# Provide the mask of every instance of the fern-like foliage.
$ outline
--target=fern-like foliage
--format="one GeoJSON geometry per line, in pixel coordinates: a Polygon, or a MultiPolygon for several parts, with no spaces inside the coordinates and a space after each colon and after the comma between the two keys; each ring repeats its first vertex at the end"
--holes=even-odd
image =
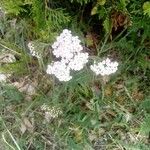
{"type": "Polygon", "coordinates": [[[23,0],[1,0],[1,2],[0,3],[5,10],[8,14],[19,15],[21,12],[26,11],[23,7],[21,7],[23,3],[23,0]]]}
{"type": "Polygon", "coordinates": [[[70,20],[71,19],[69,15],[66,13],[64,13],[64,10],[59,8],[57,9],[53,9],[49,8],[48,11],[48,17],[47,24],[48,22],[50,26],[55,29],[58,28],[62,28],[61,25],[67,24],[70,20]]]}
{"type": "Polygon", "coordinates": [[[71,19],[69,13],[66,13],[65,9],[60,6],[56,5],[55,6],[55,2],[48,0],[45,1],[41,0],[2,0],[0,3],[0,4],[4,9],[8,15],[11,14],[11,16],[13,15],[17,16],[21,18],[24,18],[26,23],[28,23],[24,26],[28,26],[29,30],[34,38],[39,39],[46,41],[52,37],[54,37],[54,33],[58,31],[64,27],[65,26],[67,26],[71,19]],[[50,5],[50,3],[54,4],[54,5],[50,5]]]}
{"type": "Polygon", "coordinates": [[[48,4],[48,2],[41,0],[32,0],[32,4],[30,0],[30,3],[29,3],[32,7],[31,11],[33,20],[36,26],[37,31],[38,33],[39,31],[40,37],[42,32],[42,36],[45,36],[50,37],[47,35],[43,35],[43,32],[44,34],[48,33],[49,34],[55,31],[57,31],[62,28],[62,25],[67,25],[71,18],[70,18],[69,14],[65,13],[65,10],[62,8],[57,8],[57,5],[55,5],[52,7],[51,8],[48,4]],[[44,33],[44,31],[45,31],[47,32],[44,33]]]}
{"type": "Polygon", "coordinates": [[[45,27],[46,23],[46,19],[45,8],[43,0],[32,0],[32,11],[31,9],[32,13],[33,19],[36,24],[37,28],[41,29],[45,27]]]}
{"type": "Polygon", "coordinates": [[[145,16],[147,14],[150,18],[150,2],[148,1],[144,3],[143,5],[143,9],[145,16]]]}

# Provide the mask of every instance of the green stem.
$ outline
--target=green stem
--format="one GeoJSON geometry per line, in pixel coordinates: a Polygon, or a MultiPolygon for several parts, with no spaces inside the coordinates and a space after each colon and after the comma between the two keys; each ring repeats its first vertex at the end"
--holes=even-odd
{"type": "Polygon", "coordinates": [[[102,82],[102,88],[101,86],[102,92],[102,96],[101,100],[103,101],[105,96],[104,89],[104,84],[102,82]]]}
{"type": "Polygon", "coordinates": [[[6,46],[1,43],[0,42],[0,46],[1,46],[6,49],[18,55],[22,55],[21,54],[13,50],[6,46]]]}

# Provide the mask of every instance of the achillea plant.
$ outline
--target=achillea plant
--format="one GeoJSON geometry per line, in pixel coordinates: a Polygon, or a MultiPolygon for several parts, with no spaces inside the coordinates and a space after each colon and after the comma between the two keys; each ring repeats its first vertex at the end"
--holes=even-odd
{"type": "Polygon", "coordinates": [[[56,42],[52,45],[53,51],[53,55],[57,58],[61,60],[53,62],[49,65],[48,64],[47,71],[45,71],[49,74],[53,74],[54,75],[61,81],[69,81],[71,78],[72,80],[71,71],[77,71],[81,70],[88,61],[88,53],[86,53],[82,52],[83,48],[78,37],[71,34],[71,31],[64,29],[62,33],[58,36],[56,42]]]}
{"type": "Polygon", "coordinates": [[[28,45],[29,51],[30,49],[30,54],[35,57],[39,59],[40,57],[39,53],[35,51],[35,48],[33,43],[31,42],[29,42],[28,45]]]}
{"type": "MultiPolygon", "coordinates": [[[[79,71],[84,68],[84,67],[88,61],[89,55],[88,53],[84,52],[83,53],[83,48],[78,37],[77,36],[73,36],[69,30],[68,29],[64,29],[62,33],[58,36],[56,42],[52,45],[53,51],[53,55],[59,60],[54,62],[53,62],[49,65],[48,66],[46,72],[49,74],[56,75],[54,76],[60,80],[58,81],[68,81],[72,79],[71,72],[72,71],[79,71]]],[[[107,76],[111,74],[116,72],[118,68],[118,63],[116,62],[112,62],[108,57],[105,61],[104,59],[103,61],[96,64],[96,62],[94,62],[94,64],[90,66],[90,69],[97,75],[107,76]]]]}
{"type": "Polygon", "coordinates": [[[45,104],[44,103],[41,107],[41,110],[44,111],[45,115],[45,119],[49,122],[50,120],[58,118],[62,113],[61,109],[58,107],[53,106],[49,106],[45,104]]]}
{"type": "Polygon", "coordinates": [[[118,63],[117,62],[113,62],[108,58],[104,60],[103,61],[98,63],[94,62],[94,64],[90,66],[91,70],[97,75],[103,75],[101,76],[109,75],[116,72],[118,68],[118,63]]]}

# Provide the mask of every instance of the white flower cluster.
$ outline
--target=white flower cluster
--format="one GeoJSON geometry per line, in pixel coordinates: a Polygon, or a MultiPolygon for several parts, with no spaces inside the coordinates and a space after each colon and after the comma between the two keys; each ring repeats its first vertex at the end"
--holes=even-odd
{"type": "Polygon", "coordinates": [[[56,61],[56,62],[51,63],[53,64],[48,65],[47,69],[47,73],[50,74],[52,74],[56,76],[60,81],[68,81],[73,78],[72,77],[70,74],[70,68],[64,63],[60,61],[56,61]]]}
{"type": "Polygon", "coordinates": [[[62,113],[61,109],[57,107],[53,106],[49,106],[45,104],[44,103],[41,107],[41,110],[45,112],[45,116],[46,120],[54,119],[59,117],[62,113]]]}
{"type": "Polygon", "coordinates": [[[118,68],[118,63],[117,62],[113,62],[108,58],[104,60],[103,61],[98,63],[94,62],[94,64],[90,66],[91,70],[97,75],[103,75],[101,76],[109,75],[116,72],[118,68]]]}
{"type": "Polygon", "coordinates": [[[56,76],[60,81],[68,81],[73,78],[72,77],[71,74],[70,76],[71,70],[77,71],[81,70],[88,61],[88,53],[86,53],[82,52],[83,48],[78,37],[79,36],[72,36],[71,31],[67,30],[69,29],[64,29],[62,33],[57,38],[56,42],[52,45],[53,51],[53,53],[55,57],[60,59],[60,61],[52,62],[52,64],[48,65],[47,72],[48,74],[52,74],[56,76]]]}
{"type": "Polygon", "coordinates": [[[29,51],[30,49],[30,54],[35,57],[39,59],[40,57],[38,53],[38,52],[35,51],[35,48],[33,43],[31,42],[29,42],[28,45],[29,51]]]}

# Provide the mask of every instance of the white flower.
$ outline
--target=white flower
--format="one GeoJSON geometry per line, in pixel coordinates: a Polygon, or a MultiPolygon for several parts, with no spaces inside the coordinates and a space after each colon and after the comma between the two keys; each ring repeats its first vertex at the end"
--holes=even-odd
{"type": "Polygon", "coordinates": [[[50,66],[49,64],[46,72],[48,73],[46,74],[52,74],[56,76],[60,81],[68,81],[73,78],[72,77],[71,75],[70,77],[70,68],[64,63],[60,61],[55,61],[57,62],[53,62],[50,66]]]}
{"type": "Polygon", "coordinates": [[[33,43],[31,42],[29,42],[28,45],[29,51],[30,49],[30,54],[35,57],[38,58],[40,58],[39,54],[37,54],[39,53],[35,51],[35,48],[33,43]]]}
{"type": "Polygon", "coordinates": [[[72,59],[68,65],[70,69],[77,71],[78,71],[82,69],[83,69],[84,65],[88,62],[88,56],[89,58],[88,53],[77,53],[79,54],[75,55],[73,59],[72,59]]]}
{"type": "Polygon", "coordinates": [[[0,82],[5,82],[7,78],[8,77],[4,74],[0,73],[0,82]]]}
{"type": "Polygon", "coordinates": [[[105,75],[109,75],[116,72],[118,69],[118,63],[116,62],[111,62],[111,61],[108,57],[105,61],[104,59],[103,61],[98,63],[94,62],[94,64],[90,66],[91,70],[94,72],[95,72],[96,75],[100,75],[104,76],[105,75]]]}
{"type": "Polygon", "coordinates": [[[52,46],[52,47],[54,50],[53,49],[53,53],[57,58],[68,59],[68,60],[72,59],[75,54],[76,53],[80,52],[84,49],[83,48],[80,44],[80,41],[78,37],[76,36],[72,36],[71,31],[70,31],[66,29],[65,28],[58,38],[57,39],[52,46]]]}
{"type": "Polygon", "coordinates": [[[45,119],[48,121],[51,121],[49,120],[57,118],[62,114],[62,110],[58,107],[53,106],[49,106],[45,104],[44,103],[41,107],[41,110],[44,111],[45,115],[45,119]]]}
{"type": "Polygon", "coordinates": [[[56,76],[60,81],[68,81],[73,78],[72,77],[70,74],[72,70],[78,71],[82,69],[83,69],[84,65],[88,62],[88,53],[84,53],[82,52],[83,48],[78,37],[76,36],[72,36],[71,31],[64,29],[62,33],[57,38],[56,42],[52,45],[53,50],[53,54],[57,57],[55,58],[60,58],[60,61],[53,62],[51,65],[48,65],[47,72],[48,74],[52,74],[56,76]]]}

